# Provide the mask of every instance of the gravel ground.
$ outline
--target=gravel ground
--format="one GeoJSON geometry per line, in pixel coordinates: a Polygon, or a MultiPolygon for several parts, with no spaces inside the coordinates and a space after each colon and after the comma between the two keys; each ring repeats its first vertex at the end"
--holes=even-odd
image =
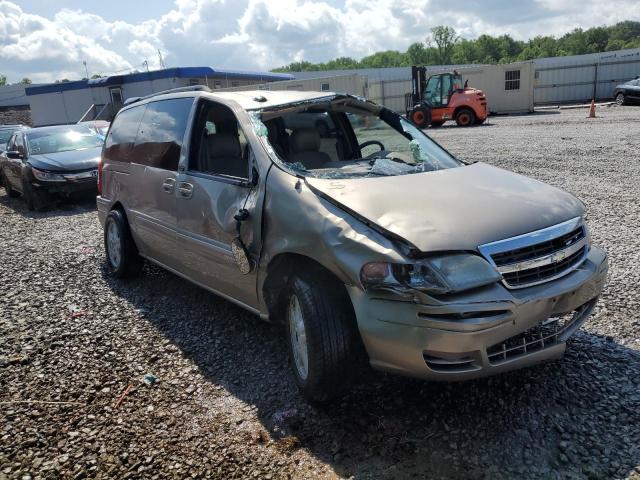
{"type": "Polygon", "coordinates": [[[587,120],[585,110],[531,116],[491,118],[488,125],[469,129],[443,127],[429,132],[452,152],[465,159],[484,161],[546,181],[575,193],[587,204],[593,240],[610,252],[610,280],[597,311],[571,343],[564,360],[488,379],[456,384],[428,383],[374,373],[341,402],[320,408],[310,406],[300,397],[290,376],[281,328],[262,322],[233,305],[154,267],[146,267],[141,278],[125,282],[114,281],[105,272],[101,230],[91,201],[66,203],[46,212],[28,213],[21,201],[0,196],[0,478],[347,478],[640,478],[640,107],[599,108],[597,119],[587,120]]]}

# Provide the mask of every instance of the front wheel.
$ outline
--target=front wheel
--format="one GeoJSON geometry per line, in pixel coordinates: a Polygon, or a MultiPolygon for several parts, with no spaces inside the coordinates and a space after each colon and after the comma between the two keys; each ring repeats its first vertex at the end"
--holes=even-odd
{"type": "Polygon", "coordinates": [[[455,120],[458,126],[462,126],[464,127],[469,126],[474,124],[476,116],[472,110],[467,108],[463,108],[458,111],[455,116],[455,120]]]}
{"type": "Polygon", "coordinates": [[[119,278],[123,278],[137,275],[140,271],[143,263],[131,235],[127,220],[121,210],[112,210],[108,215],[105,222],[104,233],[104,242],[107,264],[109,271],[115,276],[119,278]]]}
{"type": "Polygon", "coordinates": [[[12,188],[9,181],[5,175],[0,170],[0,182],[4,187],[5,190],[7,194],[10,198],[15,198],[20,196],[20,193],[12,188]]]}
{"type": "Polygon", "coordinates": [[[424,107],[415,107],[409,114],[409,119],[417,126],[422,129],[427,128],[431,121],[431,114],[430,110],[424,107]]]}
{"type": "Polygon", "coordinates": [[[39,191],[27,181],[23,179],[22,185],[23,197],[26,202],[29,211],[33,211],[38,210],[42,208],[48,203],[49,197],[46,193],[39,191]]]}
{"type": "Polygon", "coordinates": [[[615,100],[618,106],[619,105],[624,105],[626,100],[625,97],[624,93],[621,92],[616,95],[615,100]]]}
{"type": "Polygon", "coordinates": [[[332,287],[333,281],[320,274],[314,275],[294,276],[289,280],[286,312],[287,334],[288,344],[295,381],[305,397],[312,402],[324,402],[341,394],[347,386],[354,368],[358,341],[358,334],[352,309],[348,296],[337,287],[332,287]]]}

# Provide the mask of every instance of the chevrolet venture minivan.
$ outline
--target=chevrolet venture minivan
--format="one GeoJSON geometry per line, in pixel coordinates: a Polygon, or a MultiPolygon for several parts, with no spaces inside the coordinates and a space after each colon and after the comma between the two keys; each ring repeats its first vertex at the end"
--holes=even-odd
{"type": "Polygon", "coordinates": [[[340,393],[349,384],[354,368],[363,357],[376,369],[431,380],[464,380],[512,370],[563,356],[567,339],[587,320],[604,286],[608,266],[605,252],[591,244],[583,204],[570,194],[540,182],[482,163],[467,164],[451,155],[408,120],[379,105],[349,95],[326,92],[267,91],[214,93],[205,87],[191,87],[129,100],[113,120],[105,142],[99,174],[98,213],[102,224],[108,269],[119,278],[139,273],[144,258],[271,321],[284,322],[294,378],[306,397],[319,402],[340,393]]]}

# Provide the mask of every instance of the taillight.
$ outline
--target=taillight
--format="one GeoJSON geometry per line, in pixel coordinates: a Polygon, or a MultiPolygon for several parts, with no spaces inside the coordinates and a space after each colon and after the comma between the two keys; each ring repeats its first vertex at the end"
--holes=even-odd
{"type": "Polygon", "coordinates": [[[98,193],[101,194],[103,185],[102,186],[103,170],[103,160],[101,159],[98,166],[98,172],[97,185],[98,193]]]}

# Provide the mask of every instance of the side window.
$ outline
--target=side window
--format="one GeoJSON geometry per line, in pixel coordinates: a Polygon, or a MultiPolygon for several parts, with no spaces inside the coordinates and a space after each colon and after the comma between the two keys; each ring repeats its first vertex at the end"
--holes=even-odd
{"type": "Polygon", "coordinates": [[[442,78],[442,103],[443,105],[447,105],[449,101],[449,94],[451,90],[452,86],[452,79],[451,75],[444,75],[442,78]]]}
{"type": "Polygon", "coordinates": [[[520,90],[520,70],[509,70],[505,72],[505,90],[520,90]]]}
{"type": "Polygon", "coordinates": [[[129,155],[135,143],[136,138],[140,121],[145,111],[146,106],[138,106],[119,112],[113,122],[105,140],[104,155],[107,160],[123,162],[130,162],[129,155]]]}
{"type": "Polygon", "coordinates": [[[193,97],[157,101],[148,103],[140,124],[134,148],[131,157],[131,162],[161,169],[177,171],[182,146],[189,115],[193,102],[193,97]]]}
{"type": "Polygon", "coordinates": [[[432,76],[429,80],[426,87],[425,92],[425,99],[432,104],[436,106],[442,106],[442,76],[432,76]]]}
{"type": "Polygon", "coordinates": [[[198,172],[240,179],[248,179],[249,148],[247,140],[232,110],[225,106],[211,101],[201,101],[198,106],[194,127],[192,133],[192,146],[190,150],[189,171],[198,172]]]}

